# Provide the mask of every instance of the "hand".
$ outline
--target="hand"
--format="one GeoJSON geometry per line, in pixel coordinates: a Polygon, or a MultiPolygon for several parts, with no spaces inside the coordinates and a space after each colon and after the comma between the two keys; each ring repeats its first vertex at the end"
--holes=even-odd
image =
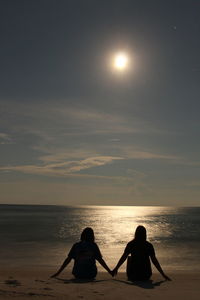
{"type": "Polygon", "coordinates": [[[112,270],[112,275],[113,277],[117,275],[118,270],[115,268],[112,270]]]}
{"type": "Polygon", "coordinates": [[[112,277],[114,277],[114,273],[112,269],[109,273],[112,277]]]}
{"type": "Polygon", "coordinates": [[[58,276],[58,273],[56,273],[51,276],[50,277],[50,278],[54,278],[58,276]]]}
{"type": "Polygon", "coordinates": [[[109,270],[108,272],[113,278],[113,271],[109,270]]]}
{"type": "Polygon", "coordinates": [[[163,277],[166,279],[164,280],[171,281],[171,280],[168,276],[164,274],[163,277]]]}

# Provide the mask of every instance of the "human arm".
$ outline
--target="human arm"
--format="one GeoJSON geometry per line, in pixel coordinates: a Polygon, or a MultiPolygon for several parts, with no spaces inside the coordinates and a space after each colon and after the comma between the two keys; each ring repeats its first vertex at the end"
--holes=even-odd
{"type": "Polygon", "coordinates": [[[68,256],[63,263],[60,268],[56,273],[51,276],[51,278],[53,278],[59,275],[70,262],[72,258],[68,256]]]}
{"type": "Polygon", "coordinates": [[[118,270],[120,267],[125,261],[127,259],[128,253],[124,252],[120,259],[119,260],[116,266],[113,270],[113,272],[112,270],[113,276],[117,275],[118,270]]]}
{"type": "Polygon", "coordinates": [[[110,269],[107,265],[105,261],[104,261],[102,257],[99,257],[97,260],[107,272],[111,275],[112,275],[112,273],[110,269]]]}
{"type": "Polygon", "coordinates": [[[110,269],[107,265],[106,263],[102,257],[101,251],[100,250],[97,244],[95,242],[95,258],[102,266],[111,276],[112,274],[112,273],[110,269]]]}
{"type": "Polygon", "coordinates": [[[160,273],[165,279],[170,281],[171,279],[166,275],[162,269],[158,260],[155,255],[151,255],[151,260],[154,265],[160,273]]]}

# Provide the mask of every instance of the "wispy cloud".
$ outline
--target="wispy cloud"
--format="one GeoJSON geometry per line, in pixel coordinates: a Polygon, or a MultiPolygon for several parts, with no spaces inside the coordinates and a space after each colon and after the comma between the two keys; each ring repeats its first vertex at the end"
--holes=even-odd
{"type": "MultiPolygon", "coordinates": [[[[133,120],[122,114],[114,112],[103,112],[98,110],[75,107],[67,107],[61,104],[56,107],[52,105],[47,106],[43,103],[36,105],[21,103],[19,106],[8,106],[6,103],[3,108],[9,118],[0,119],[0,122],[7,124],[10,129],[20,141],[23,141],[23,148],[25,143],[29,151],[34,150],[37,154],[34,164],[24,165],[18,162],[14,165],[1,167],[0,170],[21,172],[27,174],[34,174],[48,176],[70,176],[77,174],[81,171],[110,164],[120,160],[129,160],[133,159],[142,160],[150,160],[154,159],[169,160],[181,160],[175,156],[157,151],[150,151],[139,145],[135,142],[131,144],[131,139],[128,137],[128,142],[123,140],[126,134],[151,133],[160,133],[158,130],[135,118],[133,120]],[[33,136],[38,138],[34,140],[33,136]]],[[[5,143],[11,142],[11,138],[8,134],[0,133],[0,140],[5,143]]],[[[119,172],[116,176],[120,176],[119,172]]]]}
{"type": "Polygon", "coordinates": [[[82,170],[100,166],[112,163],[115,160],[120,160],[124,158],[118,157],[104,156],[100,156],[98,157],[91,157],[83,160],[71,161],[56,163],[51,163],[44,165],[27,165],[11,166],[1,167],[0,170],[5,171],[16,171],[29,174],[45,175],[62,176],[73,174],[82,170]]]}
{"type": "Polygon", "coordinates": [[[18,134],[32,134],[41,138],[45,141],[56,141],[60,138],[78,136],[123,134],[146,133],[162,134],[167,133],[161,130],[144,120],[142,120],[135,116],[134,118],[122,112],[117,111],[107,112],[97,109],[68,106],[63,104],[57,104],[57,106],[50,103],[46,104],[42,102],[35,105],[32,103],[19,103],[17,105],[13,103],[4,103],[0,106],[4,116],[1,118],[0,123],[12,132],[16,132],[18,134]]]}
{"type": "Polygon", "coordinates": [[[8,134],[4,133],[0,133],[0,144],[9,144],[13,143],[13,140],[12,139],[8,134]]]}
{"type": "MultiPolygon", "coordinates": [[[[166,155],[156,154],[148,152],[132,151],[124,151],[124,156],[93,156],[81,159],[77,159],[88,155],[88,152],[78,151],[74,153],[62,153],[52,154],[39,157],[42,163],[38,165],[28,165],[8,166],[0,167],[0,171],[14,171],[21,172],[27,174],[31,174],[49,176],[63,176],[61,177],[70,176],[76,174],[83,170],[106,165],[110,164],[118,160],[128,160],[132,159],[143,160],[161,159],[168,160],[177,160],[177,157],[166,155]],[[73,157],[73,160],[68,160],[73,157]]],[[[90,177],[95,177],[98,175],[92,175],[90,177]]],[[[121,175],[120,174],[116,174],[116,177],[121,175]]],[[[82,175],[87,177],[87,174],[82,175]]],[[[131,178],[133,174],[131,172],[131,178]]],[[[127,173],[128,177],[130,174],[127,173]]]]}
{"type": "Polygon", "coordinates": [[[124,158],[120,157],[117,157],[105,156],[102,156],[98,157],[94,157],[88,158],[78,162],[78,164],[76,161],[75,165],[70,167],[69,171],[72,172],[76,172],[81,171],[81,170],[90,168],[100,166],[111,163],[115,160],[120,160],[124,158]]]}
{"type": "Polygon", "coordinates": [[[58,107],[55,109],[53,109],[54,113],[62,119],[68,120],[68,122],[72,124],[76,124],[75,128],[73,126],[74,132],[72,133],[76,134],[80,133],[81,134],[103,134],[128,133],[126,134],[135,133],[164,133],[159,129],[154,127],[150,124],[145,121],[135,117],[130,118],[127,114],[125,115],[121,112],[122,113],[111,111],[113,112],[105,112],[98,110],[81,108],[67,107],[58,107]]]}
{"type": "Polygon", "coordinates": [[[172,155],[153,152],[141,150],[135,150],[133,147],[129,146],[123,146],[125,147],[121,147],[121,154],[128,159],[153,159],[176,160],[176,161],[180,159],[178,156],[172,155]]]}

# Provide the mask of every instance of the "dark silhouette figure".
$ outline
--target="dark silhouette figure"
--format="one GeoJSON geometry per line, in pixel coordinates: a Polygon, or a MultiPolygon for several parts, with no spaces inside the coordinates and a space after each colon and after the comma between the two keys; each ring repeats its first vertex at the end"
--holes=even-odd
{"type": "Polygon", "coordinates": [[[112,272],[113,276],[117,275],[117,272],[119,268],[125,261],[128,257],[127,266],[127,276],[129,280],[134,281],[140,281],[149,280],[152,274],[150,258],[152,262],[160,273],[166,280],[171,280],[163,271],[156,257],[155,252],[153,245],[146,240],[146,230],[144,226],[137,226],[135,233],[135,238],[127,244],[123,254],[120,259],[118,263],[112,272]],[[128,255],[131,254],[131,256],[128,255]]]}
{"type": "Polygon", "coordinates": [[[70,262],[73,258],[74,260],[74,264],[72,272],[76,279],[89,279],[91,280],[95,278],[97,274],[96,260],[106,269],[108,273],[112,275],[111,271],[103,259],[100,251],[99,248],[95,242],[95,238],[94,233],[92,228],[87,227],[83,231],[81,235],[81,239],[80,242],[74,244],[71,249],[67,257],[60,268],[55,274],[51,276],[52,278],[58,276],[63,270],[70,262]]]}

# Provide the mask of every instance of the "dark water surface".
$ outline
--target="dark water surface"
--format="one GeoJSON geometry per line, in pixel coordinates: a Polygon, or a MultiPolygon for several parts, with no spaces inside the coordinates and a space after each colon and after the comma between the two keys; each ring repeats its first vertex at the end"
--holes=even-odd
{"type": "MultiPolygon", "coordinates": [[[[143,225],[147,228],[148,240],[153,243],[158,257],[163,267],[170,270],[187,270],[200,271],[200,207],[146,207],[124,206],[86,206],[80,207],[24,205],[0,205],[0,236],[1,240],[0,255],[0,260],[1,264],[10,264],[18,266],[23,265],[57,265],[62,262],[73,243],[79,240],[81,231],[88,225],[94,229],[96,240],[106,261],[111,268],[115,265],[127,242],[133,238],[135,229],[138,225],[143,225]]],[[[125,263],[121,270],[125,270],[125,263]]]]}

